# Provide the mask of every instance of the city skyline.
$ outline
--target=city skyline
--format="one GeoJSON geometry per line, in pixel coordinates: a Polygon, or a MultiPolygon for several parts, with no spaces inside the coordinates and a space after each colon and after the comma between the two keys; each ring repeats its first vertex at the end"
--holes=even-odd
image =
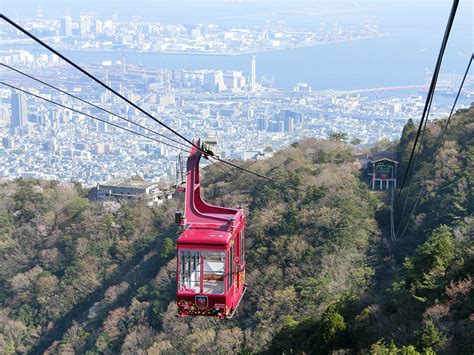
{"type": "MultiPolygon", "coordinates": [[[[269,156],[264,152],[268,147],[275,151],[305,137],[327,138],[335,133],[346,133],[348,140],[365,147],[381,139],[396,140],[407,120],[420,118],[424,97],[430,77],[429,69],[417,70],[418,79],[374,82],[367,78],[341,89],[339,78],[322,86],[334,85],[337,90],[321,89],[320,76],[311,77],[314,66],[301,66],[290,61],[272,69],[271,58],[288,58],[297,54],[306,61],[313,48],[330,53],[352,47],[365,49],[387,42],[396,37],[383,18],[360,19],[350,25],[338,22],[337,17],[352,5],[341,3],[334,8],[335,17],[328,22],[316,22],[302,31],[303,22],[237,23],[241,20],[192,23],[150,21],[138,18],[128,21],[112,15],[62,11],[57,17],[48,14],[48,6],[37,6],[39,17],[22,20],[27,27],[122,94],[171,126],[183,132],[187,137],[210,136],[219,139],[218,148],[223,157],[235,159],[255,159],[269,156]],[[282,85],[281,77],[299,72],[282,85]]],[[[142,137],[138,138],[106,123],[92,121],[91,115],[141,133],[148,133],[114,117],[2,67],[2,80],[39,96],[55,100],[79,111],[72,112],[23,93],[19,94],[5,86],[0,87],[2,116],[0,120],[2,176],[32,176],[64,180],[73,179],[90,186],[114,178],[125,178],[140,174],[148,180],[172,179],[175,174],[177,150],[142,137]]],[[[53,55],[35,45],[24,42],[24,38],[2,24],[0,55],[1,62],[50,83],[123,117],[147,127],[158,128],[135,110],[92,83],[53,55]]],[[[446,116],[454,90],[460,78],[460,73],[447,70],[441,76],[436,100],[431,111],[431,119],[446,116]]],[[[470,74],[460,104],[468,106],[474,80],[470,74]]],[[[424,56],[429,49],[421,47],[417,53],[424,56]]],[[[371,11],[370,6],[351,10],[371,11]]],[[[327,63],[329,74],[334,66],[327,63]]],[[[277,11],[271,16],[284,16],[277,11]]]]}

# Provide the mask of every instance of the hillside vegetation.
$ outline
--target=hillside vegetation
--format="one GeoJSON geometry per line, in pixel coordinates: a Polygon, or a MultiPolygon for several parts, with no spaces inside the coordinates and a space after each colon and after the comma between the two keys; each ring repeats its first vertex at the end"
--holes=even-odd
{"type": "MultiPolygon", "coordinates": [[[[280,151],[271,159],[249,163],[247,167],[284,182],[280,186],[247,174],[212,166],[204,170],[205,198],[217,204],[243,207],[248,216],[247,239],[247,281],[249,289],[234,319],[225,321],[201,317],[176,319],[175,288],[175,239],[180,234],[173,217],[174,211],[183,208],[179,198],[168,201],[160,208],[151,209],[140,205],[112,202],[91,203],[86,198],[87,192],[77,184],[18,180],[0,184],[0,348],[4,354],[48,352],[52,354],[80,353],[95,354],[258,353],[285,354],[364,353],[380,354],[453,353],[473,353],[473,249],[474,109],[458,113],[431,168],[429,164],[440,129],[438,122],[430,126],[416,176],[425,176],[412,184],[414,192],[423,186],[419,205],[405,236],[398,243],[391,240],[389,232],[389,209],[384,194],[370,194],[351,146],[335,141],[302,140],[280,151]]],[[[414,136],[414,127],[408,124],[397,147],[403,173],[414,136]]],[[[398,223],[401,209],[397,201],[395,217],[398,223]]]]}
{"type": "MultiPolygon", "coordinates": [[[[474,349],[474,288],[472,281],[474,270],[474,107],[468,110],[462,110],[454,116],[442,143],[437,150],[439,136],[447,120],[436,121],[428,127],[411,188],[407,188],[395,205],[395,228],[402,220],[402,232],[417,198],[419,202],[405,234],[398,233],[398,241],[393,241],[390,235],[389,218],[389,205],[382,206],[376,212],[378,224],[382,231],[382,237],[379,241],[374,275],[367,291],[361,298],[342,299],[330,305],[321,317],[311,315],[300,322],[294,322],[283,326],[272,342],[268,353],[329,353],[337,351],[353,353],[388,354],[473,354],[474,349]],[[401,219],[405,198],[409,192],[407,212],[401,219]]],[[[415,126],[410,122],[405,126],[399,145],[395,147],[400,159],[399,178],[405,173],[416,132],[415,126]]]]}

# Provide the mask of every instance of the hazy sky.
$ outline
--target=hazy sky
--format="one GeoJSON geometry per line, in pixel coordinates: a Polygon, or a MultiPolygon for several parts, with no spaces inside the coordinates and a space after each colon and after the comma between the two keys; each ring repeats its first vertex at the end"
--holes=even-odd
{"type": "MultiPolygon", "coordinates": [[[[339,3],[358,4],[371,4],[378,5],[402,3],[450,3],[450,0],[386,0],[382,1],[368,0],[342,0],[330,1],[300,0],[138,0],[134,0],[133,3],[151,3],[155,4],[160,3],[173,4],[177,5],[182,4],[214,4],[237,3],[250,4],[254,3],[287,4],[291,5],[298,4],[310,4],[314,5],[319,4],[335,4],[339,3]]],[[[71,3],[77,3],[79,0],[0,0],[0,6],[3,5],[7,6],[12,4],[23,5],[42,5],[46,7],[50,4],[56,4],[60,2],[64,4],[71,3]]],[[[131,1],[129,0],[82,0],[81,3],[105,3],[130,5],[131,1]]]]}

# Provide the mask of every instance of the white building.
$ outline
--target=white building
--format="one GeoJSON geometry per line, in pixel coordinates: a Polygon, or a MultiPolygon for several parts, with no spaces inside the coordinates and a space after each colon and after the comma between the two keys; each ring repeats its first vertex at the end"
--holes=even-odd
{"type": "Polygon", "coordinates": [[[145,199],[147,206],[151,207],[162,204],[165,198],[170,199],[171,195],[159,189],[158,184],[141,180],[120,180],[111,180],[103,184],[99,184],[91,190],[91,200],[123,200],[136,201],[140,199],[145,199]]]}

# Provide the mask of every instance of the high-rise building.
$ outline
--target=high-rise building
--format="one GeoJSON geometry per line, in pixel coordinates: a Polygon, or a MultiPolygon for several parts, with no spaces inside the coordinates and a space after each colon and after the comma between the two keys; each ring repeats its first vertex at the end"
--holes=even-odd
{"type": "Polygon", "coordinates": [[[100,121],[96,121],[96,130],[100,133],[107,133],[108,131],[108,125],[104,122],[100,121]]]}
{"type": "Polygon", "coordinates": [[[97,143],[95,147],[95,151],[94,149],[95,154],[104,154],[105,152],[104,143],[97,143]]]}
{"type": "Polygon", "coordinates": [[[259,117],[257,120],[257,127],[258,131],[266,131],[268,128],[268,118],[266,117],[259,117]]]}
{"type": "Polygon", "coordinates": [[[257,56],[253,55],[251,57],[251,92],[254,93],[255,93],[256,89],[256,57],[257,56]]]}
{"type": "Polygon", "coordinates": [[[55,154],[58,152],[59,148],[58,144],[55,138],[51,140],[43,143],[43,151],[53,153],[51,154],[55,154]]]}
{"type": "Polygon", "coordinates": [[[3,125],[8,125],[10,122],[10,113],[8,108],[7,105],[3,105],[2,99],[0,99],[0,126],[3,125]]]}
{"type": "Polygon", "coordinates": [[[294,132],[294,118],[290,116],[288,116],[284,118],[284,128],[285,132],[289,132],[290,133],[294,132]]]}
{"type": "Polygon", "coordinates": [[[62,18],[61,19],[61,23],[60,21],[61,27],[60,26],[61,33],[60,31],[61,36],[65,36],[67,37],[72,36],[72,19],[70,16],[66,16],[62,18]]]}
{"type": "Polygon", "coordinates": [[[2,139],[2,144],[3,148],[8,149],[13,149],[14,147],[14,142],[13,138],[5,137],[3,138],[2,139]]]}
{"type": "Polygon", "coordinates": [[[221,71],[209,71],[204,74],[203,82],[203,86],[206,91],[211,92],[216,92],[218,93],[224,90],[225,88],[223,72],[221,71]]]}
{"type": "Polygon", "coordinates": [[[11,96],[12,113],[11,122],[11,127],[13,128],[26,126],[28,122],[27,99],[25,95],[26,94],[13,92],[11,96]]]}
{"type": "Polygon", "coordinates": [[[98,35],[103,33],[103,22],[101,20],[97,19],[95,19],[94,22],[94,28],[95,34],[97,34],[98,35]]]}
{"type": "Polygon", "coordinates": [[[245,78],[240,71],[233,71],[231,72],[226,73],[223,75],[224,83],[225,85],[227,90],[236,91],[237,91],[241,90],[244,85],[245,87],[245,78]]]}
{"type": "Polygon", "coordinates": [[[89,16],[80,16],[80,21],[79,26],[80,32],[80,36],[82,39],[86,39],[90,37],[91,23],[92,25],[91,17],[89,16]]]}

